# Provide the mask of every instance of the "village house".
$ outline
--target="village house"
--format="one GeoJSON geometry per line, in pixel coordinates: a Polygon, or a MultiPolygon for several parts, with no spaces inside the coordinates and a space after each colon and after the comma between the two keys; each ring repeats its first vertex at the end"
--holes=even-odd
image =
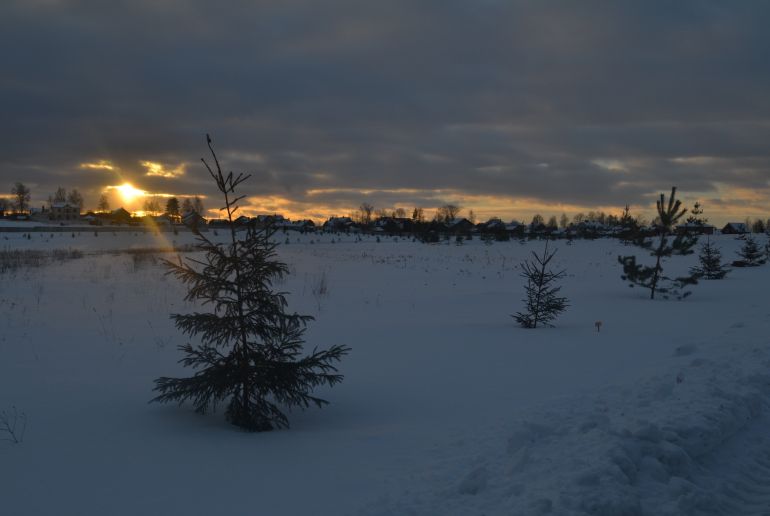
{"type": "Polygon", "coordinates": [[[181,219],[182,224],[187,227],[194,230],[202,230],[206,228],[206,219],[197,212],[193,210],[192,211],[186,212],[182,214],[181,219]]]}
{"type": "Polygon", "coordinates": [[[290,228],[303,232],[311,232],[315,230],[316,226],[313,220],[307,219],[292,222],[290,228]]]}
{"type": "Polygon", "coordinates": [[[348,232],[353,227],[354,223],[350,217],[330,217],[323,225],[323,231],[343,231],[348,232]]]}
{"type": "Polygon", "coordinates": [[[505,223],[501,219],[497,218],[491,218],[486,222],[477,224],[478,228],[482,231],[487,231],[492,232],[506,229],[505,228],[505,223]]]}
{"type": "Polygon", "coordinates": [[[527,226],[515,220],[513,220],[504,226],[507,233],[514,237],[522,237],[526,232],[527,226]]]}
{"type": "Polygon", "coordinates": [[[749,233],[749,229],[745,223],[730,222],[725,225],[722,230],[721,229],[722,234],[744,234],[749,233]]]}
{"type": "Polygon", "coordinates": [[[461,235],[467,235],[471,233],[471,231],[475,229],[475,225],[470,221],[466,218],[457,218],[451,220],[447,222],[447,227],[448,231],[452,234],[461,235]]]}
{"type": "Polygon", "coordinates": [[[220,219],[211,219],[209,220],[207,225],[212,228],[228,228],[230,224],[228,220],[219,218],[220,219]]]}
{"type": "Polygon", "coordinates": [[[112,211],[110,215],[111,224],[118,225],[127,224],[131,224],[132,220],[132,216],[128,211],[121,207],[112,211]]]}
{"type": "MultiPolygon", "coordinates": [[[[233,220],[232,222],[235,227],[245,227],[254,224],[256,220],[244,215],[241,215],[233,220]]],[[[229,227],[229,222],[224,218],[224,225],[229,227]]]]}
{"type": "Polygon", "coordinates": [[[48,215],[49,220],[54,221],[74,221],[80,219],[80,210],[79,206],[65,202],[53,202],[51,205],[48,215]]]}
{"type": "Polygon", "coordinates": [[[37,222],[49,222],[51,219],[49,210],[44,206],[40,208],[31,207],[29,210],[29,220],[37,222]]]}
{"type": "Polygon", "coordinates": [[[274,215],[258,215],[254,220],[257,226],[257,227],[264,228],[271,227],[275,228],[284,227],[289,225],[289,220],[282,215],[272,214],[274,215]]]}
{"type": "Polygon", "coordinates": [[[712,225],[708,224],[701,224],[692,222],[688,222],[688,223],[676,226],[676,230],[678,234],[708,235],[714,234],[716,228],[712,225]]]}

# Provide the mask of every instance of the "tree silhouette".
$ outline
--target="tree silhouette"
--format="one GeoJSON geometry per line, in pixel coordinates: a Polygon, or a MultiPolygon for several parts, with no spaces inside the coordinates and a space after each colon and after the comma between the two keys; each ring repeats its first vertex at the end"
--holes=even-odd
{"type": "Polygon", "coordinates": [[[29,188],[21,182],[16,182],[12,188],[11,192],[14,198],[14,207],[18,213],[23,213],[27,211],[29,202],[31,197],[31,193],[29,188]]]}
{"type": "Polygon", "coordinates": [[[557,295],[562,287],[555,286],[555,282],[565,276],[565,271],[554,272],[546,267],[555,255],[556,251],[549,253],[547,241],[542,256],[532,253],[533,259],[521,263],[522,271],[521,276],[527,280],[525,288],[525,311],[512,315],[521,326],[527,328],[537,328],[538,324],[547,325],[568,307],[567,299],[557,295]]]}
{"type": "Polygon", "coordinates": [[[193,199],[192,204],[193,210],[197,213],[202,216],[204,215],[205,211],[204,205],[202,200],[199,196],[195,195],[193,199]]]}
{"type": "Polygon", "coordinates": [[[443,222],[448,223],[454,220],[459,214],[461,210],[460,206],[452,204],[446,204],[437,208],[435,219],[438,222],[443,222]]]}
{"type": "Polygon", "coordinates": [[[359,216],[361,224],[369,225],[372,220],[372,214],[374,210],[374,206],[369,203],[363,202],[359,207],[359,216]]]}
{"type": "Polygon", "coordinates": [[[106,212],[110,210],[110,206],[109,201],[107,195],[103,193],[100,197],[97,207],[98,211],[102,212],[106,212]]]}
{"type": "Polygon", "coordinates": [[[705,225],[708,221],[708,219],[700,216],[703,214],[703,210],[702,206],[699,202],[695,202],[692,209],[690,211],[690,216],[686,219],[687,223],[691,224],[700,225],[705,225]]]}
{"type": "Polygon", "coordinates": [[[82,211],[83,203],[84,205],[84,200],[81,193],[76,189],[72,189],[67,196],[67,202],[72,206],[76,206],[79,212],[82,211]]]}
{"type": "MultiPolygon", "coordinates": [[[[663,193],[656,204],[658,215],[656,227],[656,232],[659,239],[658,245],[650,253],[657,259],[654,267],[637,264],[636,256],[619,256],[618,260],[623,266],[623,272],[622,279],[629,281],[630,286],[639,286],[650,289],[650,299],[654,299],[656,292],[666,298],[670,295],[674,295],[681,299],[688,296],[691,292],[682,292],[683,288],[689,285],[697,284],[697,274],[672,278],[663,275],[663,259],[675,255],[684,255],[691,254],[693,246],[697,243],[697,237],[686,233],[677,234],[672,240],[672,235],[675,225],[687,211],[681,204],[680,200],[675,199],[676,187],[673,187],[667,204],[663,193]]],[[[632,240],[634,244],[646,249],[652,249],[653,242],[645,235],[641,234],[632,240]]]]}
{"type": "Polygon", "coordinates": [[[177,263],[167,261],[169,272],[188,285],[187,300],[201,302],[212,307],[211,311],[171,315],[177,327],[186,335],[199,337],[200,343],[178,346],[185,356],[179,362],[198,371],[190,378],[158,378],[154,390],[161,393],[151,401],[183,403],[190,400],[198,413],[204,413],[227,401],[226,417],[233,424],[249,431],[265,431],[288,426],[289,422],[281,406],[322,407],[327,401],[312,395],[312,388],[324,384],[331,386],[343,380],[333,364],[350,351],[346,346],[335,345],[324,351],[315,350],[302,357],[303,335],[311,316],[288,313],[285,293],[272,290],[274,282],[289,273],[287,265],[276,259],[273,229],[249,225],[240,232],[236,232],[234,217],[243,196],[237,196],[236,188],[250,176],[223,174],[209,136],[206,141],[213,158],[214,167],[202,160],[224,198],[224,209],[230,230],[227,243],[214,243],[199,232],[197,248],[206,254],[202,260],[192,259],[177,263]]]}
{"type": "Polygon", "coordinates": [[[147,197],[144,202],[143,211],[147,214],[156,215],[160,210],[160,204],[159,200],[155,197],[147,197]]]}
{"type": "Polygon", "coordinates": [[[165,211],[166,214],[174,217],[179,216],[180,212],[180,207],[178,199],[175,197],[170,197],[167,201],[165,211]]]}
{"type": "Polygon", "coordinates": [[[49,197],[49,207],[55,203],[62,203],[66,202],[67,196],[67,192],[63,187],[59,186],[53,196],[49,197]]]}
{"type": "Polygon", "coordinates": [[[760,248],[755,239],[751,235],[747,235],[743,245],[737,253],[742,259],[740,263],[741,266],[755,267],[765,263],[763,256],[763,252],[760,248]]]}
{"type": "Polygon", "coordinates": [[[729,270],[722,262],[720,250],[708,239],[701,247],[700,252],[698,257],[699,261],[699,265],[691,268],[690,272],[699,277],[710,280],[721,279],[725,277],[729,270]]]}

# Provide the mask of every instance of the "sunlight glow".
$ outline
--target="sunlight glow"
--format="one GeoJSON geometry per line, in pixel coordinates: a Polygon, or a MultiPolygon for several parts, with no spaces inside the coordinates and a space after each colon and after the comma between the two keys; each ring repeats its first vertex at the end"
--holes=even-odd
{"type": "Polygon", "coordinates": [[[119,186],[111,187],[118,192],[124,202],[129,203],[138,197],[146,195],[145,191],[138,189],[134,187],[129,183],[125,183],[119,186]]]}

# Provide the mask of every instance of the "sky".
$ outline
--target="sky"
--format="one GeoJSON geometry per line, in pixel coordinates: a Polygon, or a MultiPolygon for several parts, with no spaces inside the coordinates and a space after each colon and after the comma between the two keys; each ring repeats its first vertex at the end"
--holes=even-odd
{"type": "Polygon", "coordinates": [[[0,181],[0,194],[20,180],[32,188],[33,205],[40,205],[60,186],[79,189],[92,209],[105,191],[113,204],[141,210],[141,194],[128,204],[113,187],[127,183],[149,195],[202,196],[212,217],[220,205],[214,186],[199,158],[207,156],[205,134],[210,133],[225,170],[252,173],[243,190],[245,213],[281,213],[298,219],[350,214],[364,201],[378,208],[432,209],[450,202],[482,218],[528,219],[537,212],[547,216],[599,210],[617,214],[628,203],[636,213],[652,216],[656,196],[676,185],[687,206],[699,199],[711,223],[770,216],[770,5],[763,1],[645,1],[352,0],[211,1],[207,0],[4,0],[0,4],[0,181]]]}

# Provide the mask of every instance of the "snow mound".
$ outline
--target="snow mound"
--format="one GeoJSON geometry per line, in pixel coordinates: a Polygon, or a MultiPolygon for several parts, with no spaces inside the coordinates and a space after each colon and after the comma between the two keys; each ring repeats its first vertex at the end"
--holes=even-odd
{"type": "Polygon", "coordinates": [[[663,374],[648,379],[622,391],[607,391],[588,397],[565,400],[519,424],[514,429],[480,441],[477,455],[460,457],[456,449],[444,452],[455,457],[435,462],[429,474],[414,483],[424,487],[422,492],[407,491],[401,495],[382,499],[363,510],[361,514],[462,515],[477,514],[633,516],[770,514],[770,418],[768,412],[770,397],[770,359],[765,348],[733,350],[720,360],[699,358],[694,347],[674,353],[680,362],[663,374]]]}

